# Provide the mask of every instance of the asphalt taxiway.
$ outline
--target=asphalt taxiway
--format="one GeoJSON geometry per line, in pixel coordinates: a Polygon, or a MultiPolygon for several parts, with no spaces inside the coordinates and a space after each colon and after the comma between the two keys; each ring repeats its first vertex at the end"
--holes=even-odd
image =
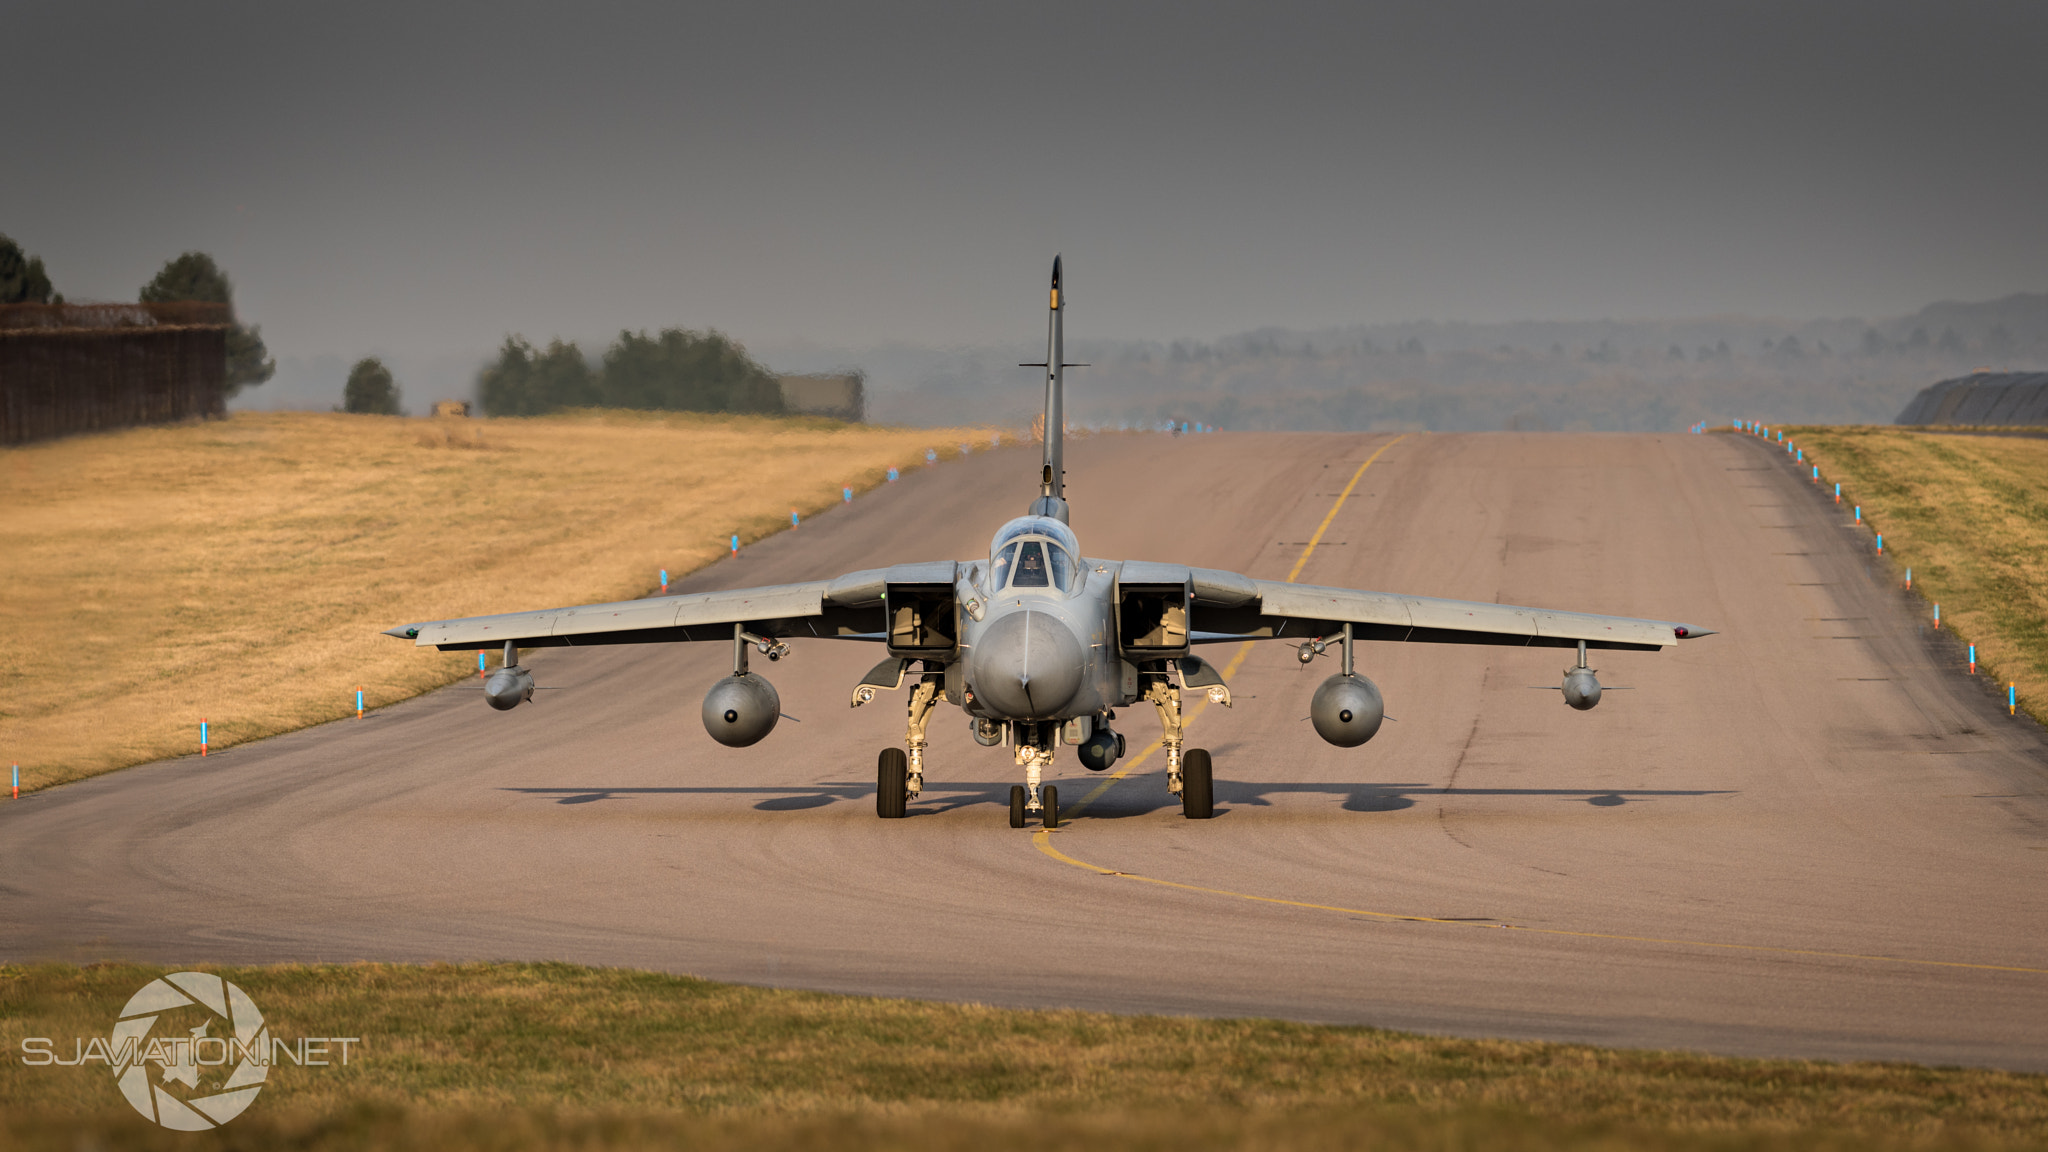
{"type": "MultiPolygon", "coordinates": [[[[767,672],[793,718],[754,749],[722,749],[702,732],[697,705],[731,655],[724,644],[549,650],[531,661],[544,690],[530,707],[492,713],[473,680],[376,713],[208,756],[145,765],[0,805],[0,957],[203,961],[545,959],[655,968],[752,983],[1014,1005],[1289,1018],[1435,1031],[1768,1055],[1896,1059],[2048,1070],[2048,743],[1960,668],[1847,520],[1760,443],[1729,435],[1412,434],[1357,471],[1392,435],[1244,434],[1092,437],[1067,448],[1074,528],[1089,556],[1180,561],[1284,579],[1327,517],[1302,582],[1680,620],[1722,632],[1661,653],[1595,653],[1603,683],[1628,687],[1582,715],[1560,703],[1563,650],[1362,645],[1359,667],[1382,687],[1392,720],[1360,750],[1324,746],[1303,717],[1331,658],[1304,670],[1284,643],[1207,650],[1233,672],[1234,708],[1202,707],[1189,741],[1214,753],[1218,817],[1187,822],[1165,789],[1149,707],[1121,714],[1132,752],[1117,779],[1085,772],[1066,749],[1052,778],[1074,818],[1053,833],[1007,827],[1008,753],[975,746],[957,710],[935,718],[926,792],[905,821],[875,818],[875,754],[903,737],[901,693],[849,711],[849,689],[882,652],[870,644],[806,641],[767,672]]],[[[1009,449],[923,471],[692,576],[684,590],[784,582],[913,559],[972,558],[1035,495],[1035,456],[1009,449]]]]}

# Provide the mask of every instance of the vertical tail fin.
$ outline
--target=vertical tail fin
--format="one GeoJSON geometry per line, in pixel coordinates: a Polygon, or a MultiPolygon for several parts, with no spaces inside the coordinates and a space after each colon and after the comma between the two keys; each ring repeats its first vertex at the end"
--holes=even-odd
{"type": "Polygon", "coordinates": [[[1069,522],[1069,508],[1064,496],[1063,442],[1064,422],[1063,369],[1071,365],[1063,362],[1063,329],[1062,260],[1056,255],[1051,278],[1047,360],[1041,365],[1047,369],[1043,430],[1044,455],[1041,476],[1041,492],[1028,513],[1053,517],[1064,523],[1069,522]]]}

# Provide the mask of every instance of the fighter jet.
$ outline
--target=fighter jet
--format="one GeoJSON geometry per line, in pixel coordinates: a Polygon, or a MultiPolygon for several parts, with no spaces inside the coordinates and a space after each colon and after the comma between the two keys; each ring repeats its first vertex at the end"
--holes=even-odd
{"type": "Polygon", "coordinates": [[[798,637],[881,644],[887,655],[850,689],[854,708],[908,686],[908,720],[903,746],[881,749],[878,759],[877,816],[901,819],[925,783],[928,726],[941,702],[963,709],[979,745],[1007,749],[1024,779],[1008,796],[1011,828],[1059,823],[1058,792],[1042,782],[1061,744],[1072,746],[1084,768],[1104,772],[1126,753],[1125,737],[1113,728],[1119,710],[1149,702],[1161,725],[1167,785],[1191,820],[1213,816],[1213,764],[1207,750],[1185,747],[1183,693],[1194,692],[1229,707],[1231,690],[1196,646],[1249,639],[1292,640],[1303,665],[1336,648],[1340,667],[1313,692],[1309,716],[1322,739],[1343,749],[1361,746],[1377,734],[1385,715],[1381,691],[1355,666],[1359,641],[1484,644],[1577,649],[1578,665],[1565,671],[1564,699],[1581,711],[1599,703],[1600,685],[1585,660],[1588,648],[1654,651],[1711,632],[1685,624],[1285,583],[1185,565],[1085,557],[1069,523],[1062,456],[1064,369],[1062,281],[1058,257],[1052,271],[1046,360],[1046,383],[1040,492],[1025,514],[999,527],[984,558],[902,563],[803,583],[409,624],[385,633],[444,651],[503,648],[503,664],[484,684],[489,706],[506,711],[533,697],[534,675],[519,663],[521,650],[552,646],[723,641],[732,645],[732,671],[711,686],[702,705],[703,726],[718,743],[745,748],[770,736],[783,712],[775,687],[749,664],[749,651],[779,661],[798,637]]]}

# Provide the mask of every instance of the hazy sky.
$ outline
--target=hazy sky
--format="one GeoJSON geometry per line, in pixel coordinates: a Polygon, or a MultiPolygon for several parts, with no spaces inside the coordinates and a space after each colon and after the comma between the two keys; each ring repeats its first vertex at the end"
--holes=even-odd
{"type": "Polygon", "coordinates": [[[75,298],[124,299],[179,250],[211,251],[236,279],[239,305],[280,355],[437,354],[490,348],[508,331],[589,338],[630,326],[718,326],[752,342],[984,341],[1033,336],[1051,255],[1067,255],[1075,334],[1156,338],[1392,320],[1647,317],[1708,313],[1885,316],[1940,298],[1979,299],[2048,287],[2047,5],[2036,3],[1385,4],[675,5],[121,5],[6,3],[8,113],[0,138],[0,228],[46,260],[58,289],[75,298]]]}

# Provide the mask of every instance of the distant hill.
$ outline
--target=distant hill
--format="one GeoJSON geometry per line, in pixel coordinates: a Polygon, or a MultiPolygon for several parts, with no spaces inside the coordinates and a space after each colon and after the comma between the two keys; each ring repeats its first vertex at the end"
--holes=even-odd
{"type": "Polygon", "coordinates": [[[1899,344],[1941,343],[1946,334],[1952,334],[1968,348],[1976,348],[1989,357],[2029,354],[2038,359],[2048,348],[2048,293],[2021,293],[1993,301],[1977,303],[1945,302],[1929,305],[1913,315],[1888,322],[1881,329],[1888,339],[1899,344]]]}
{"type": "MultiPolygon", "coordinates": [[[[1068,411],[1078,423],[1142,426],[1173,418],[1243,429],[1484,429],[1656,430],[1740,415],[1777,421],[1887,424],[1927,384],[1977,369],[2048,369],[2048,292],[1986,302],[1934,304],[1903,318],[1790,321],[1746,317],[1505,323],[1417,322],[1309,330],[1264,328],[1209,341],[1073,340],[1067,350],[1092,366],[1070,373],[1068,411]]],[[[868,371],[872,420],[919,424],[1028,421],[1040,402],[1036,372],[1012,366],[1043,351],[1021,340],[1015,346],[942,349],[903,345],[857,350],[807,348],[804,353],[825,363],[861,363],[868,371]]]]}

